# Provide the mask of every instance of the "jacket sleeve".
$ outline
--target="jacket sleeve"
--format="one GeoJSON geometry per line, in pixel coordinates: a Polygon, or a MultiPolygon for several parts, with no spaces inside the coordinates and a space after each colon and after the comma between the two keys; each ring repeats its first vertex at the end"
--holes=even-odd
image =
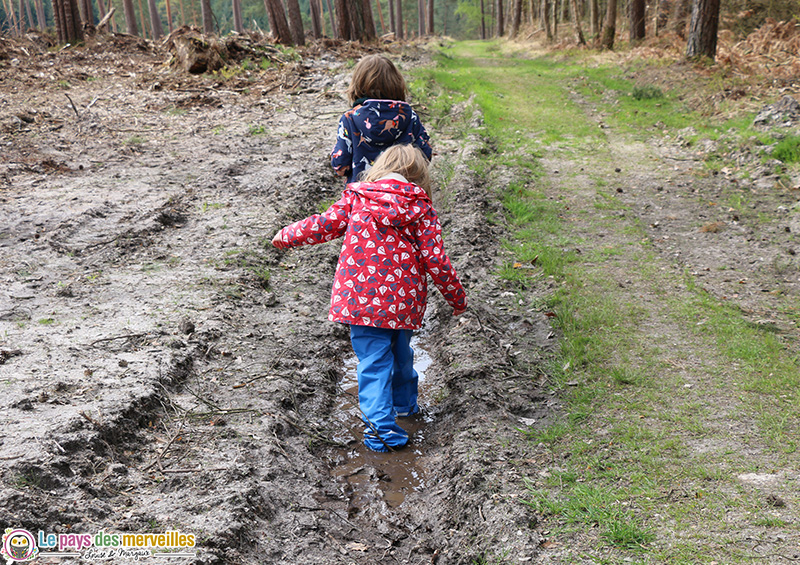
{"type": "Polygon", "coordinates": [[[334,147],[331,153],[331,165],[336,173],[340,176],[346,176],[352,168],[353,151],[352,140],[352,133],[350,130],[350,124],[346,114],[340,117],[337,134],[337,139],[334,147]]]}
{"type": "Polygon", "coordinates": [[[421,149],[425,156],[430,161],[432,157],[432,148],[430,145],[430,139],[428,134],[415,112],[414,111],[412,119],[412,134],[413,138],[412,143],[421,149]]]}
{"type": "Polygon", "coordinates": [[[467,306],[467,299],[465,291],[449,258],[445,251],[441,234],[441,228],[436,211],[431,206],[427,212],[417,223],[415,235],[420,249],[424,268],[431,277],[435,285],[449,304],[456,310],[464,310],[467,306]]]}
{"type": "Polygon", "coordinates": [[[284,227],[280,232],[280,239],[289,247],[294,247],[327,242],[341,237],[345,232],[348,222],[350,203],[347,197],[344,193],[341,198],[323,213],[313,215],[284,227]]]}

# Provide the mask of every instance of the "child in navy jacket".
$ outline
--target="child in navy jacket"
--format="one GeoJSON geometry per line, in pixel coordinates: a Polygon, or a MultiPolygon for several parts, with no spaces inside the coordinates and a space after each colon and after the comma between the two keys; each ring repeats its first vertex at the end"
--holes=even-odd
{"type": "Polygon", "coordinates": [[[285,227],[274,236],[272,243],[279,248],[317,244],[344,236],[333,285],[328,320],[349,324],[353,348],[358,358],[359,403],[365,424],[364,443],[375,452],[406,445],[409,436],[395,421],[395,416],[407,416],[418,412],[417,397],[418,376],[413,367],[413,352],[409,343],[414,329],[420,328],[427,304],[427,279],[428,275],[458,316],[467,308],[466,294],[444,249],[439,221],[430,199],[430,181],[427,158],[416,148],[406,144],[393,146],[382,153],[365,177],[365,181],[349,184],[338,201],[324,213],[311,216],[285,227]]]}
{"type": "Polygon", "coordinates": [[[354,69],[352,81],[347,93],[351,108],[341,116],[338,127],[337,140],[331,155],[331,164],[338,175],[347,177],[347,183],[357,181],[361,172],[368,170],[380,153],[387,148],[397,143],[412,144],[418,147],[429,161],[432,155],[428,134],[410,105],[405,101],[406,85],[402,75],[387,57],[380,55],[369,55],[360,60],[354,69]]]}

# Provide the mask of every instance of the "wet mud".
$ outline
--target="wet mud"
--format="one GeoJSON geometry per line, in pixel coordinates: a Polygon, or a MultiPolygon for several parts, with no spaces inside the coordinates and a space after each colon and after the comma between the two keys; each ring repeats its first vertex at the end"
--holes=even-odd
{"type": "MultiPolygon", "coordinates": [[[[502,217],[498,204],[466,166],[481,147],[481,140],[451,141],[432,130],[438,153],[434,162],[455,170],[436,197],[449,252],[470,296],[470,312],[456,319],[439,296],[432,297],[420,348],[428,352],[421,416],[406,422],[414,437],[411,447],[395,455],[364,453],[353,398],[348,329],[325,320],[338,244],[279,252],[268,244],[278,227],[323,208],[343,189],[327,163],[348,75],[346,59],[353,55],[315,46],[299,59],[265,71],[233,75],[182,76],[165,65],[166,54],[146,43],[116,38],[57,52],[3,45],[0,80],[7,95],[0,103],[0,278],[0,377],[5,405],[0,414],[0,523],[33,531],[65,533],[185,531],[197,536],[195,557],[170,560],[191,563],[470,563],[485,556],[516,555],[521,562],[535,557],[539,540],[534,517],[520,499],[522,478],[536,471],[522,429],[544,423],[559,401],[539,390],[538,362],[556,345],[544,314],[519,309],[516,297],[491,275],[506,258],[499,242],[506,232],[502,222],[487,223],[486,214],[502,217]]],[[[390,53],[410,66],[416,54],[390,53]]]]}

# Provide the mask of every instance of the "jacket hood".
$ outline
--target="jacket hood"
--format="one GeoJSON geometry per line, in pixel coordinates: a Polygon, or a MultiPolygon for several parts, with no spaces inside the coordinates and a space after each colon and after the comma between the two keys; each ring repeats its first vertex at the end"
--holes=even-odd
{"type": "Polygon", "coordinates": [[[353,124],[356,130],[354,134],[354,143],[365,142],[374,147],[386,147],[394,144],[403,137],[407,137],[412,123],[413,110],[408,103],[400,101],[367,99],[360,107],[356,107],[352,115],[353,124]]]}
{"type": "Polygon", "coordinates": [[[383,179],[372,182],[358,182],[349,184],[347,189],[355,193],[361,205],[360,209],[370,214],[379,225],[399,227],[409,224],[419,219],[431,206],[430,199],[423,189],[415,184],[391,179],[383,179]]]}

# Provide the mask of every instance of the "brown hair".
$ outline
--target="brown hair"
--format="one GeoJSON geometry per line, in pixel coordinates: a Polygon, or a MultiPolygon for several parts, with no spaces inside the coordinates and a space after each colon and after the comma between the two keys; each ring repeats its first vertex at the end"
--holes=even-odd
{"type": "Polygon", "coordinates": [[[360,60],[354,69],[351,83],[347,90],[347,95],[351,104],[364,97],[371,98],[404,101],[406,100],[406,86],[404,78],[390,59],[381,55],[368,55],[360,60]]]}
{"type": "Polygon", "coordinates": [[[380,154],[370,169],[363,174],[363,181],[376,181],[391,173],[400,174],[410,182],[422,188],[430,198],[431,194],[431,178],[429,170],[429,162],[420,149],[410,144],[397,144],[388,148],[380,154]]]}

